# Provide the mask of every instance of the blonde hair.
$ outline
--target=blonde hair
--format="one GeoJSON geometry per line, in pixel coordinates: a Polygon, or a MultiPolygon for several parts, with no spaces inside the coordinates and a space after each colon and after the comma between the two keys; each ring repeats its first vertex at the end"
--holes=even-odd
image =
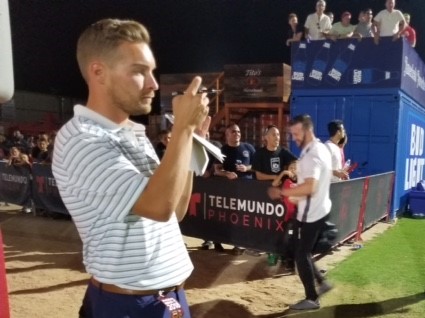
{"type": "Polygon", "coordinates": [[[150,44],[150,35],[146,28],[141,24],[133,20],[103,19],[89,26],[80,36],[77,45],[77,59],[81,73],[84,79],[87,80],[86,68],[92,59],[99,58],[107,61],[111,61],[117,56],[117,49],[122,42],[141,43],[145,43],[150,44]]]}

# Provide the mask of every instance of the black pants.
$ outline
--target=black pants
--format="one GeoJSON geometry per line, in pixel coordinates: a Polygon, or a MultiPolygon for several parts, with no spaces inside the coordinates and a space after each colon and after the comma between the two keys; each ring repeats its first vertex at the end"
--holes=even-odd
{"type": "Polygon", "coordinates": [[[315,301],[318,297],[315,287],[315,280],[320,284],[324,279],[322,275],[315,265],[312,259],[312,252],[320,234],[323,229],[328,218],[328,216],[312,223],[301,222],[297,221],[296,245],[295,260],[299,276],[305,289],[306,299],[315,301]]]}

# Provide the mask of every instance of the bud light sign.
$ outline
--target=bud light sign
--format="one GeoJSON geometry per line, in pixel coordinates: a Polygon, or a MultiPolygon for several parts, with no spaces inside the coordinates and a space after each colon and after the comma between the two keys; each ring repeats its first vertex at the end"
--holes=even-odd
{"type": "Polygon", "coordinates": [[[416,186],[419,181],[423,180],[424,176],[425,159],[424,154],[424,139],[425,141],[424,127],[420,125],[412,124],[410,126],[410,138],[408,155],[406,158],[405,175],[404,190],[407,190],[416,186]]]}
{"type": "Polygon", "coordinates": [[[415,188],[420,181],[425,179],[425,110],[414,102],[411,98],[401,93],[401,99],[399,123],[396,154],[397,154],[395,171],[396,173],[396,179],[394,191],[394,207],[403,209],[407,203],[407,195],[412,188],[415,188]]]}
{"type": "Polygon", "coordinates": [[[389,38],[382,38],[378,46],[375,44],[372,38],[365,38],[360,41],[357,39],[344,39],[336,41],[325,40],[305,42],[301,42],[292,46],[292,85],[294,89],[323,89],[344,88],[348,89],[357,88],[400,88],[402,63],[403,45],[402,40],[394,42],[389,38]]]}
{"type": "Polygon", "coordinates": [[[404,45],[404,53],[402,61],[403,65],[402,65],[401,88],[403,90],[410,96],[421,104],[425,106],[425,66],[423,62],[418,55],[416,51],[409,46],[409,44],[405,42],[404,45]]]}

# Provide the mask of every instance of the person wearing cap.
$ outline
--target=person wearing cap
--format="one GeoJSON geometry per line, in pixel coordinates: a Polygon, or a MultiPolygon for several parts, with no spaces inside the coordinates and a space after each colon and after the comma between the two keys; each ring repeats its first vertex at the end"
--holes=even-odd
{"type": "Polygon", "coordinates": [[[325,39],[326,34],[329,32],[332,26],[330,19],[324,12],[326,7],[326,2],[322,0],[318,0],[316,4],[316,12],[308,15],[304,25],[305,31],[305,38],[308,40],[320,40],[325,39]]]}
{"type": "Polygon", "coordinates": [[[355,26],[350,23],[351,21],[351,13],[347,11],[346,11],[342,13],[340,22],[337,22],[332,25],[332,28],[327,37],[333,40],[344,38],[348,38],[352,36],[355,28],[355,26]]]}
{"type": "Polygon", "coordinates": [[[415,29],[411,27],[410,22],[410,14],[408,13],[404,13],[403,15],[405,19],[406,23],[406,26],[402,33],[402,37],[406,37],[407,41],[411,44],[412,48],[416,46],[416,33],[415,29]]]}
{"type": "Polygon", "coordinates": [[[385,5],[386,9],[380,11],[375,17],[373,21],[374,27],[375,25],[374,40],[375,44],[379,44],[380,37],[386,37],[392,36],[394,41],[400,38],[406,26],[406,22],[404,16],[400,10],[395,9],[395,0],[386,0],[385,5]]]}

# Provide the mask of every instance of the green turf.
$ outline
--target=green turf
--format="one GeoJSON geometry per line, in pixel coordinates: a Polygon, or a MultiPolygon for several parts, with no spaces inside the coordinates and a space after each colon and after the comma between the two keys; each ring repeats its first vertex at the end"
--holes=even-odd
{"type": "Polygon", "coordinates": [[[334,290],[326,296],[325,301],[328,305],[328,312],[331,307],[333,314],[329,317],[397,317],[420,318],[425,317],[425,220],[402,218],[392,227],[372,240],[365,243],[364,247],[354,253],[328,273],[329,280],[335,284],[334,290]],[[338,310],[346,313],[337,315],[338,310]]]}

